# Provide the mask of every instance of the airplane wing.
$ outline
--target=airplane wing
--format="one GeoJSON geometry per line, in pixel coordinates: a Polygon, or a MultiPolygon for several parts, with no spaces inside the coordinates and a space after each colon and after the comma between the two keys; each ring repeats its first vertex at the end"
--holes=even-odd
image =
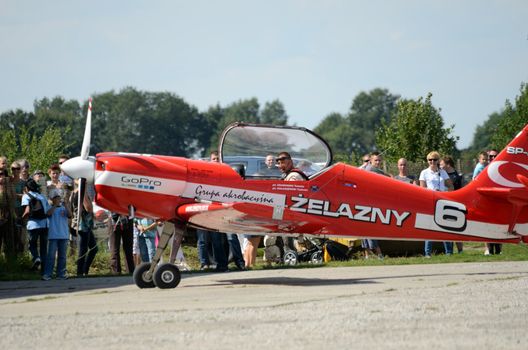
{"type": "Polygon", "coordinates": [[[325,235],[331,233],[326,231],[327,224],[324,220],[318,219],[313,216],[295,212],[285,209],[281,216],[282,219],[274,218],[274,209],[270,206],[243,202],[227,203],[214,203],[193,203],[180,206],[177,211],[178,215],[186,220],[192,225],[198,227],[220,232],[254,234],[266,234],[270,233],[279,234],[314,234],[325,235]]]}

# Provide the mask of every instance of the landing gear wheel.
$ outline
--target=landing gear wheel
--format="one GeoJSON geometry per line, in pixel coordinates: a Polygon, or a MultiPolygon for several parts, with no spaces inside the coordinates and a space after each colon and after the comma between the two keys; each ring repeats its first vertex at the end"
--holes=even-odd
{"type": "Polygon", "coordinates": [[[285,265],[295,266],[298,262],[298,256],[296,252],[292,251],[287,251],[284,255],[283,260],[285,265]]]}
{"type": "Polygon", "coordinates": [[[180,283],[181,279],[181,275],[179,270],[177,266],[170,263],[166,263],[161,265],[155,270],[153,279],[156,286],[161,289],[167,289],[174,288],[180,283]]]}
{"type": "Polygon", "coordinates": [[[152,276],[147,276],[147,274],[151,266],[151,264],[147,262],[144,262],[139,265],[134,269],[133,278],[136,285],[140,288],[154,288],[155,286],[153,281],[152,276]]]}
{"type": "Polygon", "coordinates": [[[322,253],[321,251],[317,251],[312,254],[310,258],[310,262],[313,264],[322,264],[323,262],[323,258],[322,253]]]}

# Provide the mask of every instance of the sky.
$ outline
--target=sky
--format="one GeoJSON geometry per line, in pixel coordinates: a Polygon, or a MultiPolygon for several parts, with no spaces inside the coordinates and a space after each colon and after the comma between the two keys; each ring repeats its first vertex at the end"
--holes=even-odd
{"type": "Polygon", "coordinates": [[[446,126],[455,124],[454,134],[460,137],[457,147],[464,148],[471,144],[476,126],[485,122],[491,113],[502,110],[506,100],[514,101],[523,82],[528,83],[528,0],[411,1],[345,0],[303,1],[299,0],[147,1],[70,1],[0,0],[0,114],[14,108],[32,112],[35,99],[59,96],[84,102],[92,95],[131,86],[149,92],[172,92],[203,112],[216,103],[225,106],[240,100],[256,97],[261,105],[277,99],[283,102],[291,124],[313,128],[332,112],[347,114],[357,93],[385,87],[391,93],[412,99],[425,98],[431,91],[433,105],[440,109],[446,126]]]}

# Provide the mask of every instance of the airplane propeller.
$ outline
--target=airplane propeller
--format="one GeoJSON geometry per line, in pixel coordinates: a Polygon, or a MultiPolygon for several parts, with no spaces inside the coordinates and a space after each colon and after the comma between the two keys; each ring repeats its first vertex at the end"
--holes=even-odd
{"type": "Polygon", "coordinates": [[[69,176],[78,180],[77,217],[77,231],[78,231],[84,198],[87,184],[91,184],[94,182],[95,172],[95,157],[90,157],[89,154],[91,139],[91,130],[92,108],[92,100],[90,97],[89,101],[86,124],[81,151],[81,155],[68,160],[61,165],[61,169],[69,176]]]}

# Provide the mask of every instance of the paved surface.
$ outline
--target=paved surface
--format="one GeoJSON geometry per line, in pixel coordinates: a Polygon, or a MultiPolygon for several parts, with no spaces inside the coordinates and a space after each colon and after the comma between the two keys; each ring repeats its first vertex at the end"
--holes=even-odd
{"type": "Polygon", "coordinates": [[[528,342],[528,262],[456,264],[294,269],[185,275],[179,287],[171,290],[138,289],[128,277],[73,279],[65,281],[40,281],[0,282],[0,349],[56,349],[85,348],[128,349],[132,348],[165,349],[236,349],[240,348],[367,349],[526,349],[528,342]]]}

